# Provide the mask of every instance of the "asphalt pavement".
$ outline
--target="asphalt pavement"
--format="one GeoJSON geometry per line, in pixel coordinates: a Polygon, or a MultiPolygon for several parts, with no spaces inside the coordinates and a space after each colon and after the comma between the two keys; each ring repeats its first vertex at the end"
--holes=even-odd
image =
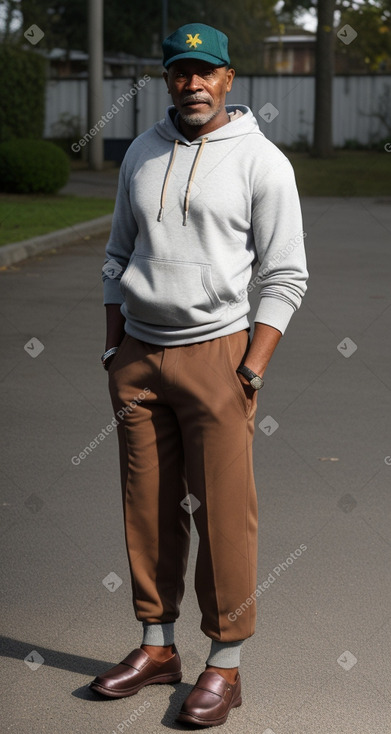
{"type": "MultiPolygon", "coordinates": [[[[259,497],[259,584],[262,592],[255,600],[259,620],[255,635],[244,643],[242,658],[243,706],[234,710],[219,731],[237,734],[390,734],[391,730],[391,603],[390,580],[391,554],[391,387],[390,200],[356,198],[303,199],[304,224],[310,275],[308,292],[270,362],[258,404],[254,445],[254,464],[259,497]]],[[[2,345],[0,369],[2,398],[1,585],[1,734],[108,734],[133,731],[149,734],[186,729],[174,721],[181,704],[204,666],[210,644],[199,628],[200,616],[193,585],[197,539],[194,529],[186,590],[175,638],[184,664],[181,684],[148,686],[129,699],[101,700],[88,689],[89,682],[141,643],[140,625],[134,618],[123,529],[116,436],[108,427],[114,418],[100,359],[104,344],[104,309],[102,303],[101,270],[106,237],[96,235],[7,267],[0,272],[2,345]],[[105,437],[81,459],[82,452],[99,433],[105,437]]],[[[250,295],[253,315],[258,293],[250,295]]]]}

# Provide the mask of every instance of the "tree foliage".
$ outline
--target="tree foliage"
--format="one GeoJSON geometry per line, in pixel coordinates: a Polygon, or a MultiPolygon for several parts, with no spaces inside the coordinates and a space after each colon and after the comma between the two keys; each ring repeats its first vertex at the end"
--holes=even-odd
{"type": "Polygon", "coordinates": [[[177,27],[186,23],[198,21],[217,27],[228,36],[231,62],[238,73],[259,73],[262,69],[262,41],[266,36],[278,32],[278,20],[275,10],[276,0],[264,0],[260,3],[256,0],[243,0],[239,3],[235,0],[217,0],[212,4],[202,0],[195,1],[185,0],[183,3],[172,2],[169,21],[169,32],[174,31],[177,27]]]}
{"type": "MultiPolygon", "coordinates": [[[[169,0],[167,34],[186,23],[199,21],[219,28],[229,36],[232,61],[238,73],[259,73],[262,67],[262,38],[278,30],[278,21],[275,11],[276,0],[242,0],[241,4],[234,0],[215,0],[214,4],[203,0],[169,0]]],[[[130,3],[125,3],[121,0],[106,0],[104,7],[104,45],[106,53],[124,53],[147,57],[161,55],[162,17],[162,0],[134,0],[130,3]]],[[[68,50],[87,50],[87,0],[10,0],[0,0],[0,5],[8,9],[6,14],[9,18],[17,5],[20,11],[23,26],[19,35],[23,40],[22,32],[35,23],[46,34],[39,45],[40,49],[50,50],[57,47],[68,50]]]]}
{"type": "Polygon", "coordinates": [[[45,107],[46,63],[43,57],[31,51],[27,51],[10,44],[2,44],[0,50],[1,105],[0,110],[0,142],[10,140],[14,138],[40,138],[43,134],[45,107]]]}
{"type": "Polygon", "coordinates": [[[340,27],[348,23],[356,32],[357,36],[352,43],[339,49],[339,52],[356,60],[371,72],[391,70],[391,29],[390,25],[391,13],[391,0],[383,1],[372,3],[348,7],[341,10],[340,27]]]}
{"type": "Polygon", "coordinates": [[[50,50],[57,47],[68,50],[73,49],[87,50],[87,4],[86,0],[82,2],[78,0],[52,0],[48,2],[44,0],[20,0],[20,8],[23,19],[23,32],[33,24],[39,26],[45,34],[38,48],[50,50]]]}
{"type": "MultiPolygon", "coordinates": [[[[199,21],[218,27],[229,36],[232,61],[238,73],[258,73],[262,71],[262,41],[265,36],[278,32],[280,19],[299,24],[304,11],[317,12],[325,0],[285,0],[281,9],[276,13],[276,0],[243,0],[239,3],[235,0],[216,0],[212,3],[202,0],[168,0],[168,33],[184,23],[199,21]]],[[[3,39],[10,40],[12,20],[19,18],[23,21],[18,37],[24,42],[22,32],[35,23],[46,33],[39,45],[40,49],[50,50],[56,47],[68,50],[87,50],[87,0],[6,0],[0,0],[3,20],[3,39]]],[[[335,0],[335,21],[339,27],[347,23],[355,29],[358,35],[354,42],[348,45],[338,44],[338,52],[355,59],[370,71],[388,70],[391,63],[391,0],[335,0]]],[[[125,3],[121,0],[106,0],[104,7],[104,45],[106,53],[126,53],[141,56],[160,56],[160,44],[162,32],[162,0],[134,0],[130,3],[125,3]]]]}
{"type": "MultiPolygon", "coordinates": [[[[347,45],[340,43],[336,46],[339,54],[344,55],[356,61],[357,68],[373,72],[391,70],[391,0],[336,0],[335,7],[334,27],[341,28],[348,23],[356,32],[357,36],[353,42],[347,45]]],[[[324,0],[293,0],[285,0],[282,10],[283,14],[293,22],[300,22],[303,12],[308,11],[318,12],[322,7],[324,0]]]]}

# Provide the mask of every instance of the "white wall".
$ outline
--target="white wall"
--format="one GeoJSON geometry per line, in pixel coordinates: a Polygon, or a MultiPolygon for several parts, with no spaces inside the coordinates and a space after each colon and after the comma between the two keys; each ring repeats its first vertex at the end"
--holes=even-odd
{"type": "MultiPolygon", "coordinates": [[[[291,144],[303,136],[312,141],[314,97],[314,78],[309,76],[288,76],[235,77],[233,88],[227,99],[227,103],[241,103],[250,106],[257,118],[260,128],[269,139],[276,143],[291,144]],[[264,121],[257,112],[266,102],[271,102],[280,112],[270,123],[264,121]]],[[[391,96],[391,76],[338,76],[334,78],[333,100],[333,141],[335,146],[342,146],[347,139],[355,139],[364,144],[387,136],[387,129],[376,119],[370,116],[379,108],[379,97],[388,86],[391,96]]],[[[118,109],[103,127],[104,138],[122,138],[131,139],[148,128],[164,116],[165,107],[171,102],[163,79],[152,78],[131,97],[136,79],[104,79],[104,114],[113,109],[114,104],[118,109]],[[129,100],[121,99],[126,93],[129,100]]],[[[45,138],[53,136],[52,127],[63,112],[77,116],[82,120],[82,135],[87,131],[87,80],[49,80],[47,84],[46,105],[45,138]]]]}

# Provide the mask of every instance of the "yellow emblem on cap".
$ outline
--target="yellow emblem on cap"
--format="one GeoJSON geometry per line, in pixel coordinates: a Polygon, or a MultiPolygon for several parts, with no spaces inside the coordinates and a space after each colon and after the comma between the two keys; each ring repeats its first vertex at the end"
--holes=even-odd
{"type": "Polygon", "coordinates": [[[199,33],[198,33],[194,35],[194,36],[190,34],[187,34],[187,39],[186,44],[189,44],[189,48],[197,48],[197,44],[202,44],[202,40],[199,37],[199,33]]]}

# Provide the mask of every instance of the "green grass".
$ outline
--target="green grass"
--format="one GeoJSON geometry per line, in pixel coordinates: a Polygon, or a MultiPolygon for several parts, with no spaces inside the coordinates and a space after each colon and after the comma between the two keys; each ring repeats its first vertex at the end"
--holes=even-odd
{"type": "Polygon", "coordinates": [[[306,153],[292,153],[288,151],[284,151],[294,167],[300,196],[391,196],[391,153],[374,151],[338,151],[333,159],[320,159],[312,158],[306,153]]]}
{"type": "Polygon", "coordinates": [[[65,228],[81,222],[96,218],[114,212],[114,199],[100,198],[83,198],[72,196],[18,195],[0,194],[0,245],[16,242],[65,228]]]}

